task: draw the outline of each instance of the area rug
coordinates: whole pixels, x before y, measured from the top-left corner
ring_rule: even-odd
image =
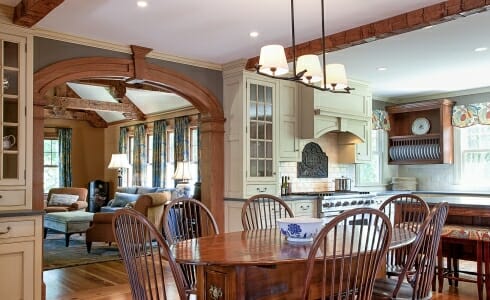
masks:
[[[107,243],[102,243],[96,242],[92,243],[91,253],[87,253],[85,241],[85,235],[73,234],[70,238],[69,247],[65,247],[65,238],[64,234],[53,233],[49,232],[47,236],[43,241],[44,248],[43,259],[43,269],[46,270],[69,267],[87,264],[117,260],[121,259],[117,246],[114,242],[110,247]]]

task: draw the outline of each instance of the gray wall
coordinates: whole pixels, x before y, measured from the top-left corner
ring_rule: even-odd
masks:
[[[38,37],[34,37],[34,72],[47,66],[57,62],[69,59],[85,57],[98,56],[114,58],[124,58],[129,59],[133,56],[130,54],[113,51],[92,47],[71,43]],[[180,73],[194,80],[211,91],[223,105],[223,87],[222,72],[214,70],[166,61],[148,58],[147,62],[167,68]]]

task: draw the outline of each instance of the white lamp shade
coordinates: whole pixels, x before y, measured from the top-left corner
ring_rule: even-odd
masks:
[[[276,76],[285,74],[289,72],[289,69],[285,53],[283,46],[279,45],[268,45],[262,47],[260,52],[259,65],[261,66],[259,70],[260,72]]]
[[[320,61],[317,55],[309,54],[311,55],[305,55],[298,57],[296,69],[298,73],[304,70],[308,71],[303,75],[302,80],[306,83],[313,83],[321,81],[323,77]],[[310,79],[307,78],[310,77]]]
[[[190,163],[187,161],[178,161],[177,164],[175,172],[172,178],[174,179],[187,181],[192,179],[190,168]]]
[[[109,169],[115,169],[126,168],[130,168],[130,164],[129,163],[127,154],[112,154],[111,160],[108,166]]]
[[[343,64],[327,64],[325,68],[326,70],[326,81],[327,87],[332,88],[334,87],[333,85],[335,85],[336,90],[344,89],[348,86],[345,68]]]

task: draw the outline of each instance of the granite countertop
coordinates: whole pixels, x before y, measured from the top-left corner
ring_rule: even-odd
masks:
[[[0,218],[12,217],[29,216],[40,215],[44,215],[46,211],[42,210],[9,210],[7,211],[0,211]]]

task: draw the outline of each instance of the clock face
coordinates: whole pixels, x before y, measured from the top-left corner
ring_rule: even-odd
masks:
[[[430,128],[430,123],[428,119],[424,117],[420,117],[415,119],[412,124],[412,133],[416,135],[422,135],[428,133],[428,132]]]

